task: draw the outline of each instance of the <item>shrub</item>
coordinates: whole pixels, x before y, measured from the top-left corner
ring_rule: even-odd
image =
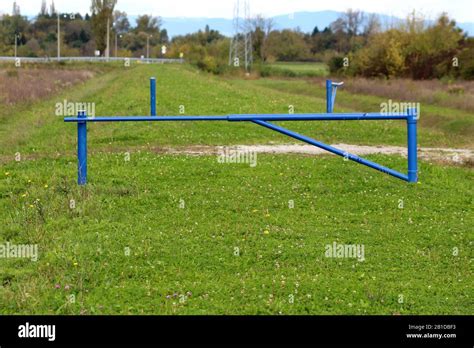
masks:
[[[217,64],[215,58],[207,55],[201,59],[197,61],[196,65],[202,70],[209,72],[216,73],[217,71]]]
[[[344,67],[344,57],[339,56],[335,56],[331,58],[330,58],[328,62],[330,72],[333,74],[337,74],[341,72]]]

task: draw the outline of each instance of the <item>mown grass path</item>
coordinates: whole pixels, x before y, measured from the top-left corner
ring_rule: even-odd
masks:
[[[97,115],[136,115],[148,113],[148,76],[155,75],[158,80],[158,114],[178,114],[180,104],[185,106],[186,114],[210,114],[287,111],[289,103],[296,105],[296,112],[324,111],[323,98],[269,90],[254,81],[223,80],[199,73],[185,66],[147,66],[114,71],[80,85],[50,100],[2,111],[0,133],[2,168],[0,175],[0,243],[38,244],[39,261],[0,258],[0,313],[128,314],[473,314],[472,275],[473,205],[472,169],[421,162],[420,169],[421,184],[410,185],[336,157],[258,154],[258,165],[218,163],[214,154],[202,157],[151,153],[153,147],[167,146],[288,143],[287,139],[250,124],[197,123],[90,125],[89,130],[89,185],[80,189],[76,184],[75,128],[53,114],[56,101],[95,101]],[[349,122],[345,124],[287,123],[292,129],[329,141],[336,138],[347,143],[404,145],[405,125]],[[364,245],[364,262],[353,258],[326,258],[325,248],[334,243]],[[404,171],[405,160],[398,156],[372,155],[368,158]],[[421,129],[421,144],[443,142],[442,133]],[[19,162],[14,160],[16,151],[23,156]]]

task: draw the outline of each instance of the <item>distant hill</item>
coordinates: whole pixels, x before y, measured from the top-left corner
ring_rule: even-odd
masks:
[[[228,36],[232,35],[233,27],[232,20],[223,18],[175,18],[163,17],[163,26],[167,29],[169,36],[181,35],[197,31],[204,28],[207,24],[213,29],[218,30],[224,35]],[[331,11],[321,11],[319,12],[297,12],[293,14],[282,15],[273,17],[275,24],[275,29],[298,28],[305,32],[312,32],[316,24],[322,29],[338,18],[341,12]],[[132,22],[136,22],[134,17]]]
[[[282,29],[289,28],[293,29],[298,28],[304,32],[312,32],[316,25],[321,30],[339,17],[342,12],[332,11],[319,11],[317,12],[296,12],[292,14],[281,15],[273,17],[276,29]],[[179,18],[163,17],[163,25],[167,30],[170,37],[195,32],[200,29],[204,29],[207,24],[213,29],[218,30],[224,35],[229,36],[232,34],[232,20],[224,18]],[[378,14],[383,26],[385,27],[402,20],[401,18]],[[474,36],[474,23],[458,23],[459,27],[468,32],[470,36]],[[130,17],[131,25],[135,24],[136,17]]]
[[[273,17],[279,28],[294,28],[299,27],[304,32],[312,32],[316,24],[320,30],[321,30],[339,17],[343,13],[334,11],[322,11],[318,12],[298,12],[291,15],[284,15]],[[405,20],[397,17],[380,14],[376,14],[379,18],[383,27],[386,28],[393,24]],[[457,23],[457,25],[471,36],[474,36],[474,23]],[[369,15],[367,12],[365,16]]]

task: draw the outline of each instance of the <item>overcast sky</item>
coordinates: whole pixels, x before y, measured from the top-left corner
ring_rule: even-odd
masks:
[[[271,16],[301,11],[313,11],[330,10],[343,11],[350,7],[359,9],[368,12],[374,12],[403,17],[414,9],[423,13],[430,18],[434,18],[440,13],[445,11],[456,20],[460,22],[474,22],[474,0],[334,0],[250,0],[250,10],[252,14],[260,13],[266,16]],[[235,0],[118,0],[117,8],[130,15],[147,14],[164,17],[219,17],[228,18],[232,17]],[[62,12],[78,12],[82,13],[89,12],[91,0],[55,0],[56,7]],[[41,5],[41,0],[17,0],[23,15],[34,15],[38,13]],[[13,0],[0,0],[0,12],[7,13],[11,12]],[[47,0],[48,4],[52,1]]]

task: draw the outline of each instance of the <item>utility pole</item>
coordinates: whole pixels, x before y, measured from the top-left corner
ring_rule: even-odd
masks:
[[[152,35],[147,35],[147,58],[149,61],[149,40],[151,36],[152,38]]]
[[[18,39],[20,34],[15,33],[15,47],[14,54],[16,59],[17,57],[17,44],[18,46],[17,41]]]
[[[122,38],[123,36],[121,33],[120,36],[117,32],[115,35],[115,58],[117,58],[118,46],[118,38]]]
[[[57,55],[58,63],[60,60],[60,15],[58,10],[57,17]]]
[[[110,16],[108,16],[107,21],[107,40],[106,51],[106,55],[107,61],[109,61],[110,51],[109,52],[110,48]]]

